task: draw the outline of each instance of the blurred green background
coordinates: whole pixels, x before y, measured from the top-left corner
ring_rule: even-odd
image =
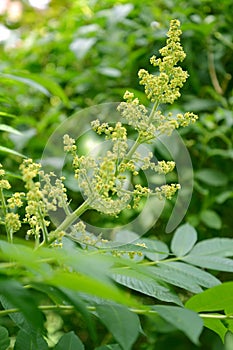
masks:
[[[138,83],[137,72],[142,67],[152,71],[149,61],[151,55],[156,53],[164,45],[170,19],[178,18],[181,22],[182,34],[182,44],[187,55],[183,65],[190,75],[188,81],[182,90],[182,97],[172,106],[166,106],[166,110],[183,111],[193,111],[199,115],[199,121],[194,125],[181,131],[181,135],[190,153],[194,171],[194,189],[191,203],[184,220],[189,222],[197,228],[200,239],[215,237],[232,237],[233,183],[233,174],[232,170],[233,152],[232,146],[233,138],[233,66],[232,62],[233,44],[232,36],[233,20],[233,0],[192,0],[188,1],[176,0],[139,1],[83,0],[35,1],[37,7],[33,6],[33,1],[0,1],[0,123],[14,128],[20,131],[21,135],[16,135],[3,128],[0,132],[0,160],[11,175],[17,175],[21,157],[14,152],[21,153],[36,160],[40,158],[49,137],[61,123],[75,113],[87,107],[106,102],[120,102],[126,89],[135,92],[142,102],[148,104]],[[164,325],[155,325],[148,322],[145,326],[151,335],[147,341],[142,336],[134,349],[197,349],[183,335],[169,332]],[[168,203],[161,217],[149,233],[167,242],[171,239],[171,235],[163,234],[173,203]],[[230,344],[223,346],[211,332],[207,331],[202,336],[202,349],[220,349],[231,350]],[[70,192],[74,199],[79,201],[79,196],[70,184]],[[159,149],[154,152],[159,157],[163,157]],[[20,185],[15,177],[15,188]],[[229,278],[221,274],[221,280]],[[72,320],[66,320],[71,323],[68,328],[72,328]]]

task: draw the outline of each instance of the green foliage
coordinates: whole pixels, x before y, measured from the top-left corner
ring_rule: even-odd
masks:
[[[184,332],[194,343],[199,344],[199,339],[198,341],[201,331],[202,333],[203,324],[202,320],[194,313],[190,313],[190,311],[182,308],[160,305],[158,306],[153,306],[153,310],[157,311],[160,316],[168,322],[170,323],[176,328]]]
[[[233,309],[233,282],[227,282],[220,285],[207,290],[189,299],[186,304],[186,308],[200,312],[201,311],[215,312],[212,318],[204,319],[205,326],[209,328],[215,332],[220,336],[223,342],[228,331],[232,332],[233,326],[233,319],[227,317],[232,315]],[[224,313],[223,315],[221,312],[222,310]]]
[[[97,305],[96,310],[97,314],[101,321],[111,333],[122,349],[127,350],[131,349],[138,336],[140,329],[140,324],[139,317],[131,312],[126,308],[122,306],[116,305]]]
[[[0,349],[2,350],[6,350],[10,344],[10,340],[8,332],[6,328],[2,327],[0,327]]]
[[[54,350],[61,350],[65,349],[70,350],[84,350],[84,346],[80,340],[77,335],[74,334],[74,332],[70,332],[62,336],[58,343],[55,347]]]
[[[182,303],[172,286],[176,286],[198,294],[187,301],[185,307],[201,313],[205,326],[217,332],[223,338],[215,324],[221,324],[221,317],[211,323],[213,314],[204,313],[226,309],[226,317],[231,314],[232,303],[230,299],[232,283],[220,284],[219,280],[209,273],[191,265],[190,255],[198,261],[199,266],[206,267],[206,261],[202,262],[199,254],[208,254],[216,259],[232,254],[233,239],[207,239],[199,242],[182,255],[156,260],[147,260],[145,251],[149,249],[152,257],[156,256],[157,248],[151,244],[149,248],[143,248],[133,243],[124,249],[130,253],[134,251],[145,255],[145,259],[138,263],[122,257],[112,256],[107,253],[112,250],[101,248],[95,248],[99,255],[93,254],[93,250],[84,251],[77,247],[73,247],[68,250],[41,248],[36,251],[21,244],[12,244],[1,241],[1,266],[2,282],[0,286],[2,295],[1,300],[2,305],[5,310],[0,312],[0,316],[9,314],[15,324],[21,329],[16,339],[16,349],[21,349],[23,343],[30,345],[33,341],[39,347],[47,349],[43,337],[43,325],[40,312],[51,309],[72,312],[76,309],[88,320],[85,314],[94,312],[123,349],[131,349],[141,329],[139,318],[135,313],[149,317],[158,314],[175,328],[184,332],[194,343],[198,343],[198,339],[202,328],[202,321],[198,314],[190,312],[182,306]],[[182,307],[170,306],[166,305],[142,304],[136,299],[129,296],[127,290],[134,290],[143,295],[159,300],[178,304]],[[186,224],[178,228],[171,243],[174,250],[179,236],[191,233],[190,242],[194,243],[193,238],[196,234],[195,229]],[[81,346],[79,341],[74,334],[70,333],[62,337],[55,348],[61,346]],[[32,313],[33,304],[42,299],[34,296],[37,289],[56,304],[40,306],[38,310],[35,306]],[[226,267],[216,263],[214,269],[219,270]],[[128,289],[120,289],[114,285],[114,281]],[[231,271],[232,260],[227,259]],[[175,260],[189,261],[189,264]],[[202,293],[202,287],[209,288]],[[30,285],[26,290],[22,285]],[[224,335],[229,328],[224,327]],[[14,262],[9,262],[14,258]]]
[[[38,334],[29,334],[25,332],[23,331],[25,330],[20,330],[17,335],[15,344],[14,349],[17,350],[24,350],[22,349],[28,350],[32,349],[39,350],[47,350],[49,349],[47,344],[42,335]]]

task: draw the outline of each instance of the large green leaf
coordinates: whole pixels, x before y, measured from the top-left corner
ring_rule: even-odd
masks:
[[[64,334],[61,338],[57,344],[54,348],[54,350],[84,350],[84,346],[83,344],[77,335],[72,331],[71,332]]]
[[[97,336],[96,332],[95,327],[91,313],[87,310],[86,304],[80,296],[80,294],[74,291],[66,289],[60,288],[60,294],[63,295],[63,299],[62,303],[64,304],[65,301],[70,304],[74,306],[77,311],[82,315],[87,327],[91,337],[93,341],[97,341]]]
[[[156,306],[152,306],[152,309],[156,311],[160,316],[175,327],[183,332],[188,336],[191,341],[198,345],[199,341],[198,340],[203,328],[203,322],[201,318],[194,312],[190,310],[174,306],[170,306],[158,305]]]
[[[10,313],[9,316],[11,318],[15,325],[29,334],[33,332],[33,327],[30,326],[30,325],[25,319],[24,315],[20,312],[13,312],[15,313]],[[10,302],[2,295],[0,297],[0,301],[4,309],[7,310],[15,308],[15,306]]]
[[[100,297],[104,299],[111,300],[125,304],[130,303],[137,305],[136,300],[135,302],[132,298],[129,302],[126,297],[124,292],[119,289],[112,283],[97,280],[93,277],[88,276],[69,272],[57,271],[52,276],[48,278],[45,282],[53,286],[66,288],[77,291]]]
[[[4,308],[8,308],[7,301],[13,307],[18,308],[23,315],[25,319],[30,325],[33,329],[43,329],[43,324],[44,320],[43,315],[40,310],[38,310],[37,306],[32,296],[27,289],[23,288],[20,283],[11,279],[6,278],[2,277],[0,280],[0,299],[2,304]],[[23,318],[21,321],[23,326]]]
[[[37,334],[34,336],[27,333],[22,330],[20,330],[16,338],[16,344],[15,342],[14,350],[49,350],[48,344],[47,343],[42,336],[43,335]]]
[[[182,274],[190,277],[197,284],[206,288],[210,288],[217,285],[221,283],[218,279],[209,273],[203,270],[191,265],[180,262],[175,262],[171,263],[168,263],[168,266],[171,266],[177,270],[181,271]]]
[[[210,255],[205,256],[199,255],[201,256],[189,254],[191,255],[188,255],[181,260],[183,260],[189,263],[200,267],[205,268],[211,269],[219,271],[233,272],[233,260],[226,258]]]
[[[225,336],[228,331],[228,329],[225,325],[220,319],[209,318],[204,318],[204,323],[205,327],[209,328],[210,329],[216,333],[218,334],[222,341],[223,342],[224,342]]]
[[[174,254],[178,257],[181,257],[187,254],[193,247],[197,239],[197,233],[195,229],[190,225],[188,224],[184,224],[177,229],[173,237],[171,244],[171,249]]]
[[[136,307],[138,304],[133,298],[129,301],[125,296],[125,292],[120,290],[113,282],[108,275],[115,258],[108,256],[97,256],[85,251],[76,248],[74,251],[67,253],[67,251],[44,248],[39,249],[35,251],[29,247],[18,244],[12,245],[6,242],[0,241],[0,248],[2,252],[2,256],[23,266],[27,272],[28,283],[38,282],[39,275],[41,281],[55,287],[64,288],[97,296],[109,300],[113,300],[124,304],[129,302]],[[54,269],[47,262],[49,261],[61,268]],[[17,272],[17,270],[12,269],[12,273]],[[68,269],[64,269],[65,265]],[[131,262],[126,260],[129,264]]]
[[[213,312],[214,311],[219,312],[217,311],[223,310],[227,314],[233,314],[233,282],[227,282],[209,289],[199,294],[192,297],[187,301],[186,306],[188,308],[198,312],[203,311],[209,311]]]
[[[139,317],[135,314],[127,309],[126,307],[118,305],[98,305],[96,308],[97,315],[98,315],[101,321],[111,333],[115,339],[121,346],[123,350],[130,350],[132,346],[136,340],[139,334],[141,328],[140,325]]]
[[[180,300],[176,294],[171,290],[168,285],[151,277],[130,269],[114,269],[113,277],[115,281],[127,287],[142,293],[156,298],[163,301],[170,302],[180,305],[182,304]]]
[[[157,279],[160,279],[166,282],[171,284],[182,288],[192,292],[195,293],[199,293],[203,290],[202,289],[196,280],[185,271],[183,271],[183,269],[180,265],[175,262],[171,262],[167,263],[161,263],[154,267],[147,267],[147,271]]]
[[[10,339],[8,334],[8,330],[5,328],[0,326],[0,350],[6,350],[10,344]]]
[[[190,253],[192,255],[204,256],[209,255],[221,256],[222,257],[233,256],[233,239],[229,238],[211,238],[213,239],[204,240],[196,244]]]
[[[0,240],[0,249],[2,258],[8,259],[12,261],[17,262],[22,266],[23,266],[29,271],[33,273],[38,273],[40,276],[40,274],[49,275],[52,273],[52,269],[50,265],[48,263],[41,261],[40,257],[38,255],[32,248],[22,244],[11,244],[7,242],[3,241]],[[14,274],[14,272],[18,273],[17,269],[12,269],[10,273]],[[51,251],[50,258],[52,258],[53,254]],[[49,256],[46,257],[49,258]]]
[[[199,312],[214,312],[215,316],[222,317],[222,313],[219,314],[220,311],[224,311],[226,315],[232,315],[233,311],[233,282],[227,282],[220,285],[207,290],[201,293],[190,298],[186,303],[186,307],[192,310]],[[232,320],[224,320],[208,317],[210,318],[204,318],[204,323],[206,327],[212,330],[218,334],[223,342],[226,334],[230,329],[231,331]]]

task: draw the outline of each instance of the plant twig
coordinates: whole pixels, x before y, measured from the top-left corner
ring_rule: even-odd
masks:
[[[56,305],[42,305],[38,306],[38,309],[42,311],[58,310],[69,311],[74,311],[75,307],[72,305],[64,305],[58,304]],[[233,315],[229,315],[204,313],[198,313],[201,318],[225,320],[233,320]],[[157,314],[157,311],[149,309],[150,308],[139,309],[133,308],[129,308],[130,311],[137,314],[143,314],[141,315],[150,314]],[[20,312],[22,312],[20,309],[16,308],[10,308],[12,309],[8,309],[2,310],[0,312],[0,317],[5,316],[9,314]],[[90,311],[96,311],[96,307],[92,306],[87,306],[87,310]]]

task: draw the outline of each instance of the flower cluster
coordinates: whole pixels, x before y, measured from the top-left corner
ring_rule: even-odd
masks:
[[[124,130],[119,122],[114,128],[110,127],[107,125],[100,126],[95,125],[94,128],[98,128],[98,133],[105,132],[107,138],[111,138],[114,145],[112,150],[107,151],[105,156],[95,159],[90,156],[81,156],[75,155],[73,159],[73,164],[75,172],[75,176],[84,195],[87,199],[89,206],[103,213],[111,215],[116,215],[125,208],[130,198],[129,193],[123,193],[122,189],[124,186],[125,178],[120,170],[120,173],[117,166],[119,159],[119,155],[125,154],[125,150],[121,149],[119,144],[123,138]],[[66,134],[63,141],[67,143],[68,137]]]
[[[38,245],[49,241],[48,232],[48,227],[51,223],[49,219],[49,211],[56,211],[59,207],[64,209],[67,215],[69,214],[68,201],[65,187],[63,183],[64,178],[56,178],[54,186],[51,182],[51,179],[56,176],[52,173],[46,174],[41,169],[41,165],[32,161],[32,159],[27,159],[21,164],[20,169],[22,173],[22,178],[25,183],[25,188],[27,189],[26,198],[25,217],[24,222],[29,224],[30,228],[27,231],[27,237],[34,235]],[[57,236],[52,239],[54,240],[61,236],[61,232],[57,232]]]
[[[155,190],[155,192],[159,198],[159,199],[163,199],[165,197],[167,199],[172,199],[172,198],[177,191],[178,190],[181,188],[180,184],[171,184],[169,185],[162,185],[161,187],[157,187]]]
[[[4,179],[5,174],[5,170],[2,168],[2,164],[0,164],[0,189],[7,189],[7,190],[11,188],[11,186],[8,180]]]
[[[7,235],[8,236],[8,240],[12,242],[13,240],[13,234],[18,231],[21,227],[21,223],[20,219],[19,214],[14,212],[14,210],[22,206],[23,205],[22,198],[24,197],[24,193],[22,192],[15,192],[11,197],[6,200],[3,192],[4,190],[8,190],[12,187],[11,186],[8,180],[4,178],[5,176],[5,171],[2,167],[2,164],[0,164],[0,199],[2,211],[1,219],[5,226]]]
[[[181,33],[180,26],[180,22],[177,20],[171,20],[170,28],[167,34],[168,37],[166,46],[159,50],[162,58],[156,58],[156,56],[152,56],[150,60],[151,64],[156,67],[159,67],[160,74],[155,76],[156,75],[149,74],[146,70],[142,69],[138,73],[140,80],[140,84],[145,85],[145,91],[147,98],[153,102],[159,101],[159,103],[173,103],[176,99],[180,97],[179,89],[181,88],[188,77],[187,72],[182,70],[182,68],[176,65],[180,61],[182,62],[186,56],[180,43],[180,37]]]
[[[133,93],[127,91],[124,95],[125,102],[119,104],[118,109],[123,119],[138,132],[138,143],[149,143],[154,139],[163,134],[170,136],[173,131],[181,126],[184,127],[197,120],[197,116],[192,113],[179,114],[174,117],[171,112],[164,116],[158,107],[161,103],[173,103],[180,95],[180,90],[188,76],[187,72],[177,65],[179,61],[181,62],[185,59],[185,54],[180,43],[180,34],[181,36],[180,23],[178,20],[172,20],[170,26],[166,46],[159,50],[162,58],[151,57],[150,61],[153,66],[159,68],[159,74],[155,75],[151,74],[144,69],[140,69],[138,74],[140,79],[140,84],[145,86],[145,93],[147,97],[154,105],[150,115],[144,105],[140,104],[138,98],[135,98]]]

